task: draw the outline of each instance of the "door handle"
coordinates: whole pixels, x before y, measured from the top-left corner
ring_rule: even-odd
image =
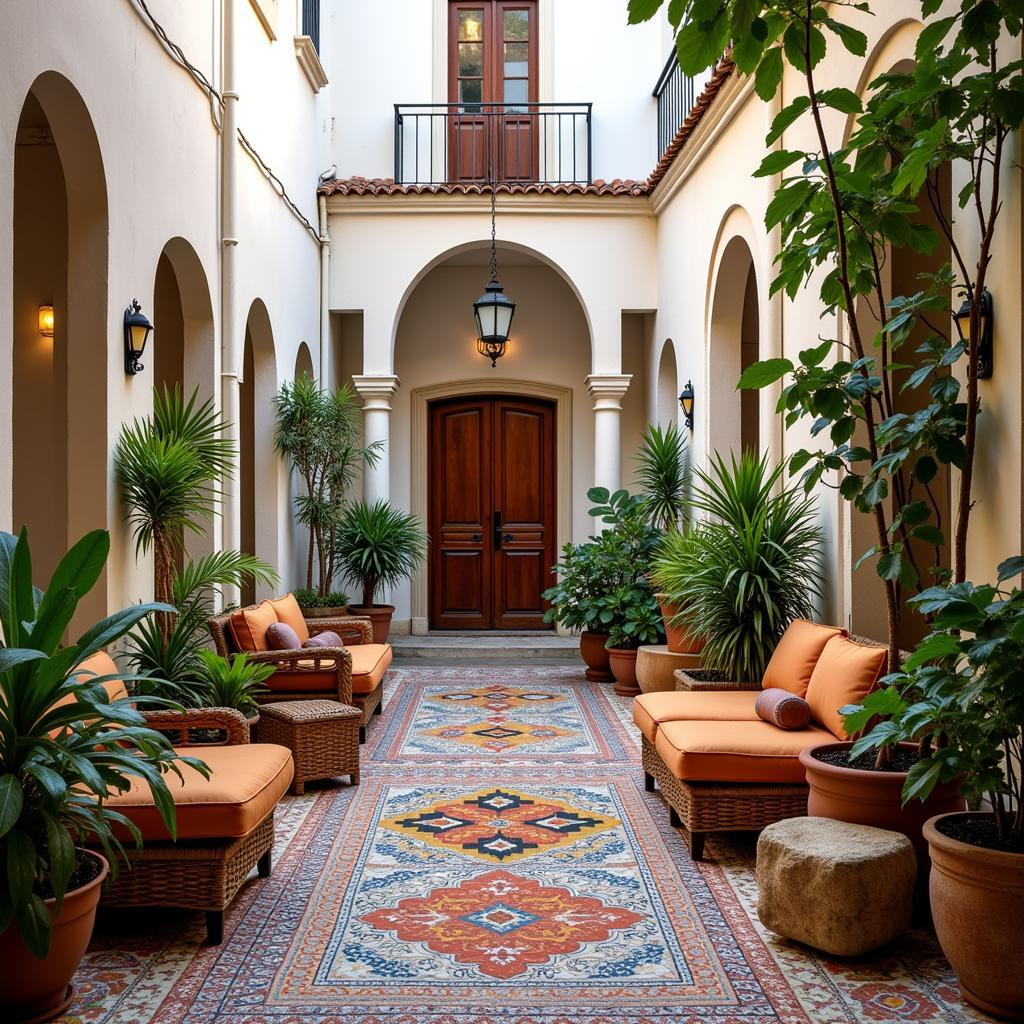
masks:
[[[503,542],[510,542],[514,540],[513,534],[509,533],[505,533],[502,537]]]
[[[472,535],[471,542],[476,543],[482,543],[483,539],[483,533],[477,533]]]
[[[494,544],[496,549],[500,549],[503,541],[502,530],[502,515],[501,511],[495,511],[493,518]]]

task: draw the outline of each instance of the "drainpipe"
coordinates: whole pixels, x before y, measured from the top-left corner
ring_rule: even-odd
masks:
[[[237,185],[238,167],[237,106],[239,97],[235,89],[235,8],[238,0],[223,0],[223,89],[224,107],[221,146],[221,327],[222,349],[221,384],[221,413],[228,425],[227,433],[234,450],[234,471],[231,478],[224,482],[222,505],[222,546],[224,550],[241,550],[241,517],[239,448],[240,392],[242,364],[242,340],[237,317]],[[224,603],[240,602],[238,587],[223,587]]]
[[[331,390],[329,298],[329,273],[331,244],[329,235],[326,196],[320,195],[318,199],[320,255],[320,343],[319,352],[321,389]]]

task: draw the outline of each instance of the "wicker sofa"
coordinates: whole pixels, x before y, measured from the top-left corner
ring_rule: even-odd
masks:
[[[364,714],[359,740],[365,739],[365,729],[371,715],[381,713],[384,678],[392,660],[391,645],[372,643],[372,625],[369,619],[349,616],[304,619],[295,597],[289,593],[283,597],[223,613],[210,619],[208,625],[218,654],[225,657],[245,651],[254,662],[274,665],[277,671],[266,681],[267,691],[256,698],[262,703],[292,700],[333,699],[359,707]],[[313,636],[330,631],[341,635],[345,647],[302,647],[292,650],[271,650],[266,635],[267,629],[275,622],[285,623],[294,630],[301,644]]]
[[[127,791],[109,794],[105,805],[127,817],[142,833],[142,852],[132,856],[132,869],[121,871],[103,892],[103,907],[174,907],[205,911],[208,943],[216,945],[222,941],[225,911],[254,867],[262,878],[271,874],[275,808],[291,784],[293,772],[292,756],[286,748],[272,744],[250,744],[247,721],[239,712],[228,709],[192,709],[185,711],[144,712],[149,727],[176,731],[180,737],[174,749],[200,757],[212,771],[208,780],[189,767],[182,767],[182,778],[170,773],[165,778],[175,800],[177,839],[172,842],[146,784],[135,778]],[[77,674],[103,676],[118,673],[111,657],[101,652],[82,662]],[[112,701],[129,696],[122,681],[103,683]],[[204,743],[192,746],[192,730],[205,730]],[[224,743],[210,743],[210,731],[224,732]]]
[[[634,700],[633,719],[641,733],[643,771],[647,791],[658,788],[669,809],[671,825],[687,830],[692,859],[701,860],[708,832],[759,830],[775,821],[806,814],[808,790],[799,757],[802,749],[847,738],[837,708],[860,699],[875,686],[885,667],[885,649],[880,645],[849,638],[843,629],[797,620],[787,629],[758,686],[704,678],[692,673],[677,673],[677,691],[643,694]],[[753,709],[760,689],[782,688],[806,699],[811,708],[811,723],[803,729],[785,730],[759,718]]]

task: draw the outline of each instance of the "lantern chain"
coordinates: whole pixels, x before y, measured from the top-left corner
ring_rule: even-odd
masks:
[[[490,260],[491,282],[495,282],[497,279],[496,235],[496,186],[492,180],[491,189],[491,251]]]

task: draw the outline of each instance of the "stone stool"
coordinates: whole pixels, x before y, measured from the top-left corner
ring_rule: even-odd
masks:
[[[644,693],[660,691],[672,691],[676,688],[673,673],[676,669],[694,669],[700,665],[700,654],[686,654],[671,652],[667,645],[642,645],[638,650],[636,668],[638,684]]]
[[[910,924],[917,864],[913,844],[900,833],[818,817],[785,818],[766,827],[758,839],[756,873],[760,891],[757,913],[763,925],[778,934],[836,956],[857,956],[887,943],[905,931]]]
[[[262,705],[260,709],[259,737],[261,742],[281,744],[291,750],[295,768],[291,791],[295,795],[302,795],[307,781],[331,778],[348,774],[354,786],[359,784],[360,763],[359,756],[359,732],[363,716],[361,709],[329,700],[296,700]]]

